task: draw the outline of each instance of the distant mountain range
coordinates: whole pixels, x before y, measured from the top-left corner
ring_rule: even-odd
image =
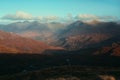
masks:
[[[61,31],[57,37],[58,41],[57,39],[56,45],[62,46],[67,49],[70,50],[78,50],[82,48],[88,48],[88,46],[90,47],[89,45],[97,44],[105,40],[107,40],[115,36],[119,36],[120,34],[120,24],[118,24],[114,22],[99,22],[95,24],[90,24],[79,21],[75,22],[67,26],[67,28],[65,30]]]
[[[120,25],[119,23],[111,22],[100,22],[98,21],[88,22],[77,21],[70,24],[53,22],[49,23],[29,22],[25,21],[27,22],[19,22],[6,25],[0,25],[0,75],[3,75],[3,79],[1,76],[0,79],[2,80],[7,79],[5,80],[18,79],[17,75],[14,75],[10,76],[8,75],[19,73],[17,74],[22,73],[20,76],[21,79],[28,79],[29,73],[32,80],[34,77],[39,77],[41,78],[37,78],[41,80],[45,79],[49,71],[50,76],[57,75],[55,74],[60,75],[59,73],[62,69],[63,72],[67,72],[69,74],[66,76],[75,74],[79,75],[78,71],[83,69],[82,73],[80,71],[81,76],[85,75],[85,77],[88,76],[88,71],[90,70],[88,67],[92,66],[90,67],[93,69],[89,72],[93,75],[91,71],[95,73],[94,75],[96,75],[95,71],[98,70],[97,75],[98,74],[104,74],[104,72],[100,72],[101,70],[104,71],[110,68],[112,70],[108,72],[112,74],[117,74],[119,80],[119,75],[120,71],[116,71],[119,70],[115,67],[120,67]],[[43,72],[39,71],[39,75],[34,72],[35,70],[40,70],[38,69],[42,70],[43,68]],[[84,67],[84,69],[80,67],[76,67],[79,65]],[[73,73],[75,68],[76,72],[71,74],[71,73],[72,71]],[[111,72],[114,68],[116,70],[111,73]],[[27,78],[24,76],[28,74]],[[45,70],[44,72],[44,68],[48,68]],[[97,66],[101,67],[98,69]],[[83,73],[87,73],[86,75],[84,74]],[[33,71],[33,72],[29,72],[29,71]],[[62,75],[63,77],[63,73],[61,73]],[[96,70],[94,70],[95,67]],[[72,68],[73,65],[73,70]],[[56,70],[51,70],[54,69]]]
[[[41,23],[37,21],[32,22],[26,21],[22,22],[19,22],[13,23],[6,25],[0,25],[0,30],[4,30],[4,31],[16,33],[24,37],[30,38],[38,40],[41,40],[47,43],[51,43],[49,41],[53,40],[54,36],[54,33],[57,32],[57,31],[62,29],[63,27],[64,29],[64,25],[60,23],[56,22],[46,23]]]
[[[63,48],[68,51],[78,51],[82,49],[86,49],[93,48],[95,49],[93,53],[93,55],[106,53],[106,54],[110,53],[112,56],[112,54],[119,55],[120,50],[119,46],[120,40],[119,35],[120,37],[120,24],[115,22],[102,22],[94,20],[95,21],[89,22],[76,21],[74,22],[69,24],[65,23],[54,22],[48,23],[41,23],[36,21],[32,22],[24,21],[26,22],[19,22],[13,23],[6,25],[0,25],[0,30],[4,30],[2,31],[0,31],[0,46],[3,52],[5,51],[4,49],[5,47],[8,51],[9,52],[26,52],[30,53],[34,52],[36,53],[45,51],[46,49],[50,49],[50,48],[52,45],[53,49],[58,48],[64,49]],[[118,46],[114,47],[112,46],[115,42]],[[57,47],[53,47],[54,46],[58,46]],[[7,32],[2,32],[5,31]],[[8,32],[10,33],[5,33]],[[108,48],[109,46],[109,50]],[[20,37],[21,36],[23,37]],[[44,42],[46,43],[43,43]]]

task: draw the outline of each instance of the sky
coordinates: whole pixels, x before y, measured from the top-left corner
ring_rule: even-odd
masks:
[[[8,21],[25,20],[58,20],[58,18],[64,21],[63,17],[64,18],[69,19],[83,19],[81,20],[93,18],[96,19],[96,18],[103,19],[111,19],[118,20],[120,17],[120,0],[0,0],[0,22]]]

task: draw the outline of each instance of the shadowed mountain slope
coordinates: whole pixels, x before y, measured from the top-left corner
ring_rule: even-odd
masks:
[[[77,21],[73,23],[69,25],[68,25],[66,29],[62,31],[61,32],[58,36],[58,39],[56,43],[54,43],[55,45],[62,46],[67,49],[70,50],[78,50],[82,48],[87,48],[88,46],[89,45],[90,45],[102,42],[103,41],[118,35],[120,35],[120,25],[114,22],[99,22],[93,25],[94,24],[90,24],[79,21]],[[58,42],[60,43],[57,43]]]

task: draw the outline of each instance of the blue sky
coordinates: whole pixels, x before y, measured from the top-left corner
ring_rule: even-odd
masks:
[[[74,15],[74,17],[80,14],[82,14],[85,18],[86,14],[88,17],[90,15],[94,16],[92,15],[101,16],[114,16],[118,18],[120,18],[120,7],[119,3],[120,5],[120,0],[0,0],[0,16],[1,18],[5,18],[8,19],[12,17],[8,17],[8,15],[12,16],[13,18],[14,14],[16,17],[17,13],[16,12],[20,11],[31,15],[32,16],[54,16],[63,17],[68,16],[68,15],[73,17]],[[7,15],[7,18],[6,17]]]

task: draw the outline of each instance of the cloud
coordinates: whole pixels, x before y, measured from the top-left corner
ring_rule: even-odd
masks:
[[[70,13],[65,16],[66,17],[61,17],[61,18],[57,16],[53,15],[47,16],[33,16],[30,14],[26,12],[20,11],[18,11],[14,14],[8,14],[2,17],[1,20],[5,20],[3,21],[7,20],[8,22],[8,20],[12,22],[12,21],[27,20],[34,20],[32,21],[37,20],[44,22],[56,21],[67,22],[67,21],[70,22],[71,20],[71,22],[76,20],[80,20],[87,21],[92,20],[107,21],[116,21],[119,19],[117,17],[111,16],[99,16],[91,14],[79,14],[75,16],[74,16]]]
[[[88,21],[88,20],[92,20],[105,21],[114,21],[118,20],[118,18],[114,16],[100,16],[89,14],[80,14],[76,16],[75,17],[74,19]]]
[[[98,18],[98,16],[90,14],[80,14],[75,17],[77,19],[94,19]]]
[[[118,18],[114,16],[99,16],[99,19],[105,19],[116,20]]]
[[[31,20],[33,18],[32,15],[31,15],[28,13],[22,11],[18,11],[18,12],[15,13],[17,14],[8,14],[2,17],[2,19],[11,20]]]
[[[38,17],[34,17],[34,20],[43,20],[43,16],[36,16]]]
[[[58,17],[53,15],[51,16],[32,16],[31,14],[21,11],[19,11],[14,14],[8,14],[2,17],[1,19],[4,20],[9,20],[13,21],[20,20],[36,20],[45,21],[49,21],[58,20],[60,18]]]
[[[72,22],[74,21],[74,18],[72,14],[70,13],[68,14],[67,15],[67,21]]]
[[[99,17],[95,20],[104,21],[118,21],[119,20],[118,17],[114,16],[97,16]]]
[[[70,19],[74,18],[72,17],[74,16],[70,13],[66,15],[68,16],[67,17]]]
[[[59,18],[56,16],[48,16],[44,17],[46,20],[57,20]]]

